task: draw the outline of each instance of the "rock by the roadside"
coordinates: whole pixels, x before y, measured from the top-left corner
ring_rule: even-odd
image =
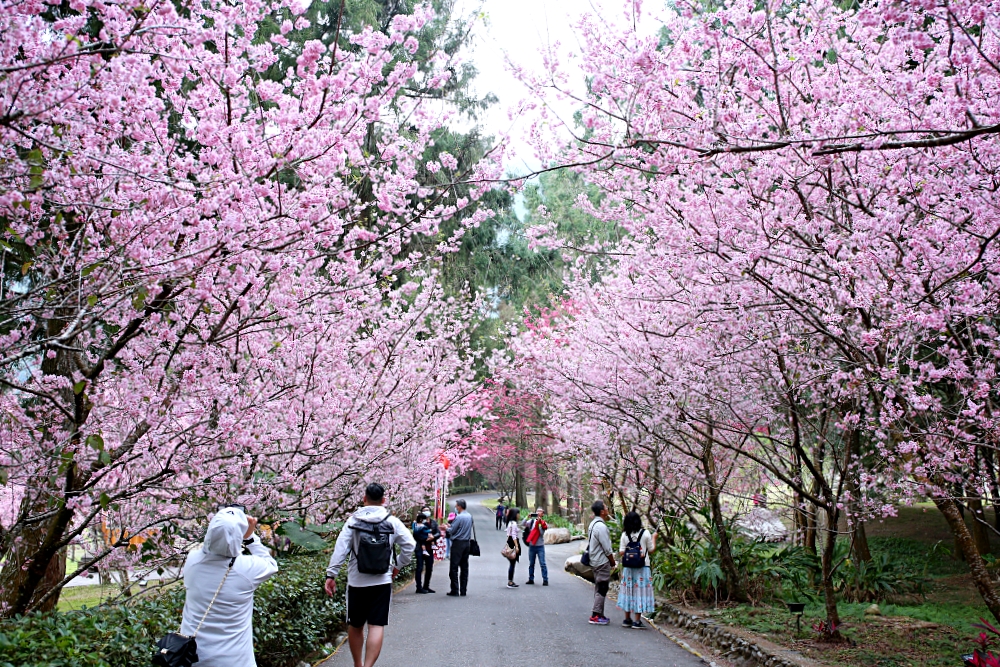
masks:
[[[559,544],[571,542],[571,535],[569,529],[563,528],[551,528],[545,531],[544,542],[546,545],[551,544]]]
[[[590,581],[594,580],[593,572],[591,566],[583,565],[581,561],[581,554],[577,554],[567,559],[565,563],[564,569],[572,574],[575,574],[584,578]]]
[[[777,514],[770,510],[760,507],[756,507],[746,514],[738,518],[735,523],[738,531],[751,539],[769,542],[780,542],[788,539],[788,531]]]
[[[869,616],[881,616],[882,614],[878,605],[876,604],[872,604],[865,610],[864,615]]]

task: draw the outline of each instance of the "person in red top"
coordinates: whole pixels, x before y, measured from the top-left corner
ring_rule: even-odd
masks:
[[[544,511],[540,508],[536,508],[536,512],[529,515],[528,519],[524,522],[523,527],[527,532],[526,542],[529,546],[529,577],[526,585],[534,585],[535,560],[539,560],[544,587],[549,585],[545,553],[545,547],[544,534],[548,527],[544,519]]]

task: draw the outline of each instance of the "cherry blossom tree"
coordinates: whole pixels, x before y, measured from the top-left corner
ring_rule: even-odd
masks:
[[[427,7],[393,18],[386,30],[351,33],[349,50],[315,40],[293,45],[283,35],[308,26],[302,2],[99,2],[4,2],[0,17],[3,284],[0,305],[1,467],[7,507],[0,528],[0,614],[9,615],[53,607],[66,580],[64,549],[93,525],[113,524],[115,538],[80,565],[87,569],[113,553],[129,553],[139,533],[158,558],[176,555],[184,528],[219,502],[246,495],[265,512],[286,511],[323,519],[345,503],[362,477],[377,473],[406,498],[430,480],[432,452],[461,438],[476,404],[468,399],[475,386],[468,370],[466,306],[444,297],[427,256],[401,256],[401,249],[418,236],[434,237],[442,221],[462,213],[462,225],[474,226],[490,212],[470,210],[483,185],[458,202],[440,203],[447,184],[428,188],[415,177],[432,132],[448,120],[448,107],[397,94],[421,68],[423,88],[444,88],[451,77],[446,53],[415,63],[416,32],[432,17]],[[495,166],[483,161],[454,178],[479,183]],[[280,60],[295,62],[277,76],[271,67]],[[258,33],[262,24],[282,29]]]
[[[853,522],[891,509],[898,499],[930,498],[947,519],[987,606],[1000,619],[1000,603],[959,506],[975,509],[996,465],[997,329],[1000,218],[996,194],[1000,153],[1000,13],[995,2],[900,2],[875,6],[831,3],[678,3],[658,36],[642,37],[632,27],[642,3],[630,2],[625,20],[591,17],[580,23],[587,96],[573,96],[558,58],[550,57],[551,71],[525,78],[537,95],[570,98],[581,105],[581,130],[567,152],[557,153],[543,128],[559,123],[542,108],[536,130],[541,158],[575,166],[604,193],[600,204],[580,202],[586,212],[631,234],[623,243],[603,248],[620,260],[611,275],[592,288],[582,276],[571,290],[572,324],[556,336],[575,348],[559,365],[560,381],[598,389],[626,387],[637,414],[645,402],[662,410],[665,425],[743,458],[791,491],[802,526],[815,525],[809,507],[826,515],[823,566],[830,625],[840,624],[830,580],[838,520],[845,511]],[[579,354],[576,336],[593,334],[588,345],[611,358],[600,365]],[[540,225],[537,242],[551,246],[553,225]],[[545,351],[529,335],[523,355]]]

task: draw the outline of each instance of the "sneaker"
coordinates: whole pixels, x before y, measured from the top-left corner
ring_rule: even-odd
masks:
[[[631,628],[633,627],[633,623],[631,619],[624,619],[622,623],[622,627],[625,628]]]
[[[427,591],[421,588],[417,588],[415,592],[417,594],[423,594],[427,593]]]
[[[542,585],[545,586],[549,586],[549,584],[548,580],[544,580]]]
[[[508,582],[507,584],[507,588],[511,589],[519,587],[516,583],[512,582]]]
[[[428,594],[432,594],[436,593],[436,591],[432,589],[428,588],[424,588],[423,591],[423,592]]]
[[[464,596],[463,597],[467,595],[467,593],[466,592],[462,592],[461,591],[460,596]]]
[[[447,594],[447,596],[457,597],[460,594],[456,591],[449,591]]]
[[[527,582],[526,580],[526,585],[534,585],[534,581],[532,580],[528,580]]]
[[[647,626],[642,623],[641,620],[637,620],[632,623],[631,627],[634,629],[646,629]]]

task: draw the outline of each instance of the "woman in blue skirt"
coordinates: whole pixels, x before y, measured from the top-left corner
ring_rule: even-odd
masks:
[[[641,629],[646,627],[641,620],[641,615],[653,612],[655,608],[654,594],[652,582],[649,555],[655,548],[655,535],[643,528],[641,518],[637,512],[631,511],[625,515],[620,545],[620,561],[622,565],[621,583],[618,597],[617,606],[626,614],[621,627]]]

